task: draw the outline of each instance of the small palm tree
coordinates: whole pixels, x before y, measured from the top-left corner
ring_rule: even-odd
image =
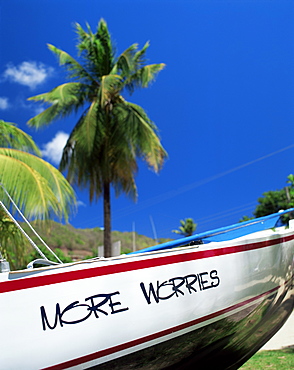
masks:
[[[182,235],[185,237],[191,236],[196,230],[197,225],[193,220],[192,218],[188,218],[184,220],[180,220],[180,224],[181,224],[178,230],[172,230],[172,232]]]
[[[116,58],[114,49],[105,20],[100,20],[96,32],[92,32],[89,25],[85,31],[80,25],[76,24],[78,39],[77,47],[80,59],[80,63],[67,53],[51,45],[48,47],[58,58],[60,65],[64,66],[71,81],[58,86],[49,92],[29,98],[43,103],[50,104],[48,108],[38,115],[29,120],[28,124],[37,128],[82,109],[82,114],[71,133],[64,149],[60,167],[61,171],[67,171],[67,177],[71,183],[75,183],[81,188],[88,188],[90,201],[97,200],[102,195],[104,200],[104,249],[106,258],[111,255],[111,222],[110,187],[113,186],[117,196],[123,192],[136,199],[137,193],[134,177],[137,170],[137,158],[142,158],[157,173],[162,166],[166,153],[160,142],[156,127],[141,107],[133,103],[126,101],[122,94],[125,89],[131,93],[137,88],[146,87],[154,80],[156,74],[163,69],[164,64],[157,64],[145,65],[145,57],[149,44],[147,43],[140,51],[137,44],[133,44]]]

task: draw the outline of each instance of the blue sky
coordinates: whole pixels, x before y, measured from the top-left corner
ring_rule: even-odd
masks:
[[[139,196],[136,204],[123,195],[119,199],[112,198],[113,230],[138,232],[152,237],[177,237],[170,230],[178,228],[180,219],[192,217],[197,224],[199,232],[237,222],[244,215],[251,216],[262,193],[284,187],[289,174],[294,172],[294,68],[294,1],[272,0],[239,1],[135,0],[0,0],[0,118],[16,124],[31,135],[42,150],[46,160],[57,165],[64,141],[77,120],[75,116],[57,122],[39,131],[31,130],[25,123],[38,112],[39,106],[27,101],[28,97],[47,91],[65,81],[65,74],[45,44],[50,43],[76,57],[74,23],[78,22],[84,27],[87,21],[94,31],[100,18],[105,19],[119,53],[135,42],[142,47],[149,39],[148,63],[165,63],[166,67],[158,76],[155,83],[149,89],[137,91],[127,99],[142,106],[158,127],[163,144],[169,156],[159,176],[151,171],[141,162],[136,179]],[[103,226],[102,201],[89,205],[87,192],[76,189],[80,207],[69,223],[80,228]]]

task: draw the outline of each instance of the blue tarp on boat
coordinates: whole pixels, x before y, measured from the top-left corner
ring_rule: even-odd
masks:
[[[294,212],[294,208],[290,208],[290,209],[283,211],[270,215],[248,221],[217,229],[206,232],[200,233],[187,237],[172,241],[133,252],[130,254],[142,253],[156,251],[178,247],[191,244],[196,244],[201,241],[206,242],[230,240],[256,232],[276,227],[280,220],[282,215],[289,213]]]

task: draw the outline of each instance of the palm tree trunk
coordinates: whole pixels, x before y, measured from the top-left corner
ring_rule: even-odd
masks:
[[[110,184],[108,183],[104,183],[104,256],[107,257],[111,257],[111,213],[110,194]]]

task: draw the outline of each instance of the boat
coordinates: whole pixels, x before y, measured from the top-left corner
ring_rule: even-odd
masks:
[[[283,226],[280,220],[294,208],[271,215],[169,242],[122,256],[109,258],[98,258],[70,263],[53,262],[44,256],[30,263],[26,269],[10,272],[8,261],[2,259],[0,263],[0,282],[1,354],[0,369],[46,370],[75,369],[123,370],[130,369],[237,369],[257,351],[280,329],[292,312],[294,301],[293,267],[294,261],[294,220]],[[20,225],[1,202],[11,218]]]

